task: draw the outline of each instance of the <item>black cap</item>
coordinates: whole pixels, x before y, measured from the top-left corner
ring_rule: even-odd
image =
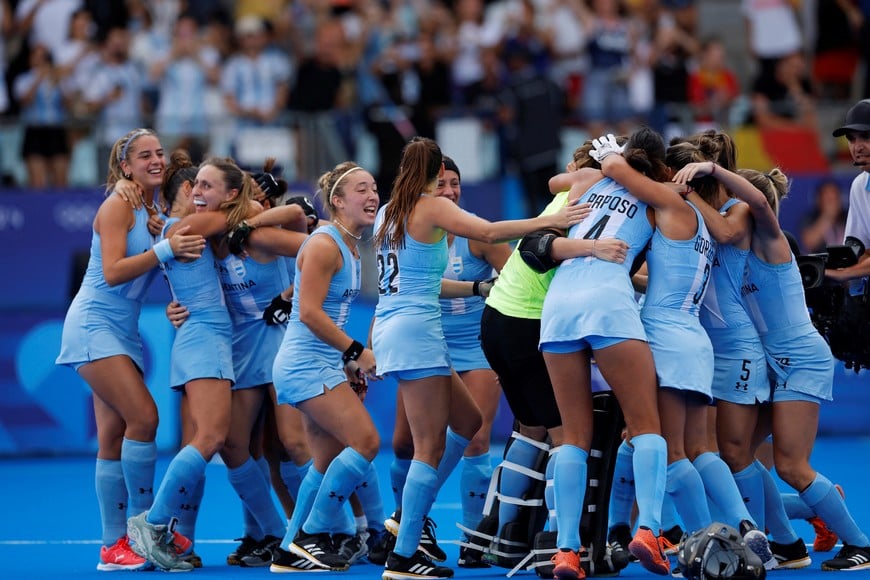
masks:
[[[849,110],[846,116],[845,124],[841,127],[833,131],[833,136],[838,137],[844,135],[849,131],[870,131],[870,99],[865,99],[860,101],[851,108]]]

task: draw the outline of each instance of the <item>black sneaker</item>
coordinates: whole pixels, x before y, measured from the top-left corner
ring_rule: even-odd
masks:
[[[378,531],[373,528],[367,528],[369,535],[367,540],[368,548],[368,552],[367,559],[373,564],[380,566],[384,566],[388,556],[395,546],[395,536],[390,533],[385,529]]]
[[[845,544],[834,558],[823,562],[820,569],[827,571],[834,571],[845,570],[850,571],[866,569],[870,568],[870,546],[862,548]]]
[[[447,557],[445,552],[438,546],[434,530],[437,526],[434,521],[430,517],[426,516],[424,522],[418,547],[418,550],[422,551],[430,558],[438,562],[446,561]],[[385,529],[389,531],[393,536],[398,536],[401,519],[401,509],[394,512],[384,523]]]
[[[445,578],[453,577],[454,573],[449,567],[436,565],[422,550],[417,550],[413,556],[407,558],[391,552],[388,556],[382,576],[382,580],[430,579]]]
[[[442,562],[446,561],[447,557],[446,553],[438,546],[435,534],[436,523],[430,517],[426,516],[421,535],[420,544],[418,548],[433,560],[438,562]]]
[[[266,535],[248,555],[242,557],[240,563],[240,567],[265,567],[271,565],[274,550],[280,546],[281,538],[271,535]]]
[[[809,566],[813,562],[810,558],[805,544],[803,540],[799,538],[795,542],[788,544],[782,544],[773,541],[769,542],[771,550],[777,563],[774,569],[797,569]]]
[[[338,551],[329,533],[308,534],[300,529],[289,548],[289,551],[298,556],[305,558],[320,568],[335,571],[342,571],[347,570],[349,566],[347,560],[338,555]]]
[[[272,555],[272,561],[270,567],[270,571],[274,573],[311,572],[327,572],[328,570],[320,567],[303,557],[294,554],[279,547],[274,548]]]
[[[360,530],[353,536],[346,534],[333,534],[333,542],[338,548],[338,555],[345,559],[350,566],[368,554],[368,546],[367,542],[369,535],[368,530]]]
[[[619,524],[612,527],[609,532],[607,541],[610,552],[610,557],[613,567],[618,570],[626,568],[630,562],[636,561],[636,559],[628,550],[628,545],[632,541],[631,528],[626,524]]]
[[[238,538],[235,540],[241,542],[234,551],[229,554],[226,559],[227,564],[233,566],[237,566],[241,565],[242,558],[251,554],[253,550],[257,547],[257,541],[250,536],[246,535],[242,538]]]

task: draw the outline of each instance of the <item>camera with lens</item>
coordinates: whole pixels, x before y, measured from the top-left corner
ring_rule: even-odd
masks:
[[[867,277],[842,283],[825,278],[825,269],[835,269],[848,267],[856,263],[865,250],[861,241],[853,237],[847,237],[845,244],[827,247],[824,253],[797,256],[797,262],[805,291],[806,301],[813,324],[828,343],[835,358],[844,362],[846,367],[857,372],[862,368],[870,368],[870,288]]]

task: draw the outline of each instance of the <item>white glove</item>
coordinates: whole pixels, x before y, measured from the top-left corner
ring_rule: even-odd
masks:
[[[594,160],[600,163],[607,157],[613,154],[622,154],[625,147],[624,145],[620,146],[617,142],[616,137],[612,134],[609,134],[592,140],[592,145],[593,147],[589,154]]]

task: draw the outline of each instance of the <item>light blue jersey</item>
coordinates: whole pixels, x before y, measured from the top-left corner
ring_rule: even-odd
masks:
[[[802,279],[793,255],[788,263],[778,264],[768,264],[752,253],[747,260],[747,276],[743,288],[744,299],[751,318],[759,334],[770,367],[776,375],[773,396],[775,402],[779,391],[789,391],[804,394],[819,399],[832,400],[834,360],[828,345],[812,324],[806,305]]]
[[[262,318],[265,309],[275,297],[290,284],[284,259],[280,257],[266,262],[259,262],[250,257],[243,258],[230,254],[217,262],[221,284],[233,325],[233,363],[236,380],[233,389],[240,389],[262,386],[272,382],[272,365],[281,343],[285,329],[285,325],[267,325]]]
[[[709,279],[716,246],[698,210],[693,206],[698,225],[695,236],[687,240],[673,240],[666,237],[657,228],[653,234],[646,260],[649,272],[648,286],[641,312],[641,317],[654,359],[659,386],[698,392],[710,398],[713,375],[713,351],[711,343],[698,318],[699,311]]]
[[[322,394],[325,387],[331,389],[347,381],[342,362],[342,352],[323,342],[299,318],[299,293],[295,292],[292,301],[292,309],[285,334],[273,366],[273,379],[279,403],[295,405]],[[344,329],[350,313],[351,304],[359,294],[361,283],[360,259],[352,254],[335,225],[330,224],[319,227],[304,243],[300,251],[316,236],[326,235],[331,237],[338,246],[342,257],[342,268],[332,277],[322,309],[340,329]],[[302,273],[297,266],[295,277],[297,284],[301,282]]]
[[[700,321],[709,336],[714,352],[713,397],[738,404],[752,405],[770,400],[770,387],[767,372],[767,365],[760,339],[742,300],[741,289],[744,280],[749,249],[744,250],[729,244],[718,244],[713,263],[710,280],[699,315]],[[723,214],[740,201],[731,197],[719,210]]]
[[[67,313],[63,329],[61,350],[56,362],[77,369],[85,363],[117,355],[128,355],[140,370],[144,369],[142,344],[138,329],[138,319],[145,294],[156,272],[156,268],[127,282],[111,286],[105,280],[99,234],[94,230],[92,237],[89,262],[80,288]],[[126,236],[126,258],[152,249],[154,238],[147,229],[148,213],[144,207],[134,211],[135,219],[133,227]]]
[[[378,282],[379,299],[375,312],[372,340],[379,373],[385,373],[452,366],[442,327],[439,297],[442,277],[448,261],[447,235],[434,244],[419,242],[406,233],[403,246],[397,249],[383,247],[377,248]],[[385,205],[379,211],[374,227],[377,232],[384,218]]]
[[[441,299],[442,325],[454,369],[458,372],[490,368],[481,348],[480,335],[480,321],[484,306],[484,298],[476,296],[458,298]],[[493,274],[493,267],[487,262],[471,253],[468,239],[456,236],[448,248],[448,263],[442,277],[453,280],[470,281],[489,279]]]
[[[234,382],[234,374],[232,362],[232,325],[225,301],[217,271],[217,264],[209,242],[205,244],[201,257],[185,262],[171,259],[162,266],[174,300],[188,309],[190,315],[177,330],[171,352],[170,385],[177,390],[194,379],[211,378],[225,379]],[[169,218],[164,225],[164,236],[170,227],[179,218]]]
[[[540,343],[542,350],[547,350],[547,345],[581,340],[591,336],[646,340],[630,276],[630,270],[635,259],[646,247],[654,231],[647,216],[647,204],[635,197],[625,188],[610,178],[603,178],[581,196],[579,203],[589,202],[593,211],[583,221],[569,228],[568,237],[574,239],[600,239],[615,238],[625,241],[629,247],[624,263],[619,264],[588,256],[566,260],[558,268],[547,293],[544,303]]]

